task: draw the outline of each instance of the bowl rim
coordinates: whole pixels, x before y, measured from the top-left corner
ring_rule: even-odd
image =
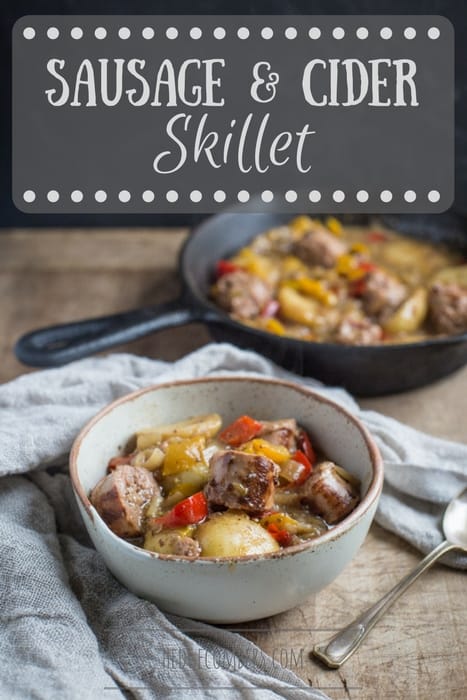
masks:
[[[91,522],[96,517],[102,522],[108,535],[120,544],[135,550],[146,558],[167,561],[187,561],[200,564],[239,563],[288,557],[307,550],[314,550],[320,545],[337,540],[359,522],[378,499],[382,490],[384,475],[384,464],[379,449],[369,431],[358,418],[340,404],[309,388],[287,380],[241,374],[234,376],[214,376],[177,380],[151,385],[129,393],[109,403],[84,425],[72,444],[69,459],[69,471],[73,489]],[[234,557],[199,557],[194,559],[188,556],[157,553],[146,550],[118,536],[108,527],[90,501],[79,478],[78,463],[81,445],[94,426],[115,409],[124,404],[138,399],[145,394],[171,388],[196,384],[253,382],[261,384],[273,385],[294,391],[331,407],[340,413],[358,429],[368,450],[373,470],[372,478],[366,493],[354,510],[340,522],[319,536],[296,545],[265,554],[257,554]]]

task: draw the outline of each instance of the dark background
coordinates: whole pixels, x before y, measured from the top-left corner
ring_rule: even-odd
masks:
[[[198,220],[201,216],[177,215],[98,215],[33,215],[20,212],[11,201],[11,30],[14,23],[20,16],[32,14],[255,14],[433,14],[446,16],[454,25],[456,40],[456,192],[453,210],[460,215],[467,216],[467,2],[460,0],[259,0],[254,2],[243,0],[220,2],[213,0],[199,0],[195,3],[188,0],[85,0],[3,0],[0,12],[0,83],[1,87],[0,130],[0,227],[62,226],[125,226],[186,225]]]

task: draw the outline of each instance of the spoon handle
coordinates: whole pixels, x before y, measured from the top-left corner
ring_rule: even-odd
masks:
[[[373,627],[381,618],[391,606],[418,577],[448,551],[459,548],[458,546],[447,541],[444,541],[431,552],[408,574],[392,589],[370,608],[359,616],[347,626],[326,642],[315,645],[312,653],[331,668],[338,668],[355,652]]]

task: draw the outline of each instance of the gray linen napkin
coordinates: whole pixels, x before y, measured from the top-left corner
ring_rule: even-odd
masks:
[[[193,697],[326,698],[325,694],[308,686],[239,635],[223,629],[161,613],[156,606],[132,595],[109,574],[88,539],[75,504],[66,470],[66,455],[79,429],[105,404],[131,391],[155,383],[193,377],[234,374],[278,376],[310,386],[346,406],[363,420],[376,438],[385,460],[386,481],[376,520],[426,553],[442,539],[439,523],[445,504],[467,483],[467,446],[430,437],[374,412],[362,412],[347,393],[286,372],[259,355],[224,344],[211,344],[172,364],[123,354],[84,360],[62,368],[25,375],[0,387],[0,538],[1,568],[0,698],[99,698],[132,696],[140,698]],[[467,569],[467,558],[454,555],[449,563]]]

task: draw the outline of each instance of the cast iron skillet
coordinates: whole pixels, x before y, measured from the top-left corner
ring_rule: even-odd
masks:
[[[250,213],[235,211],[208,218],[189,237],[180,254],[179,268],[183,282],[183,290],[179,298],[167,303],[108,316],[50,327],[32,332],[20,338],[15,348],[16,356],[24,363],[35,367],[58,366],[160,330],[193,322],[208,323],[215,341],[229,341],[243,348],[256,350],[293,372],[317,378],[327,383],[341,385],[359,396],[369,396],[408,390],[431,382],[452,372],[467,362],[467,334],[427,340],[409,344],[354,347],[328,343],[317,343],[278,336],[240,324],[216,307],[208,298],[214,266],[217,260],[228,257],[259,233],[288,221],[290,214]],[[384,222],[409,236],[445,242],[452,247],[467,251],[467,239],[459,224],[448,215],[425,217],[412,216],[386,218]],[[368,223],[368,217],[359,216],[357,223]],[[353,221],[356,217],[343,217]]]

